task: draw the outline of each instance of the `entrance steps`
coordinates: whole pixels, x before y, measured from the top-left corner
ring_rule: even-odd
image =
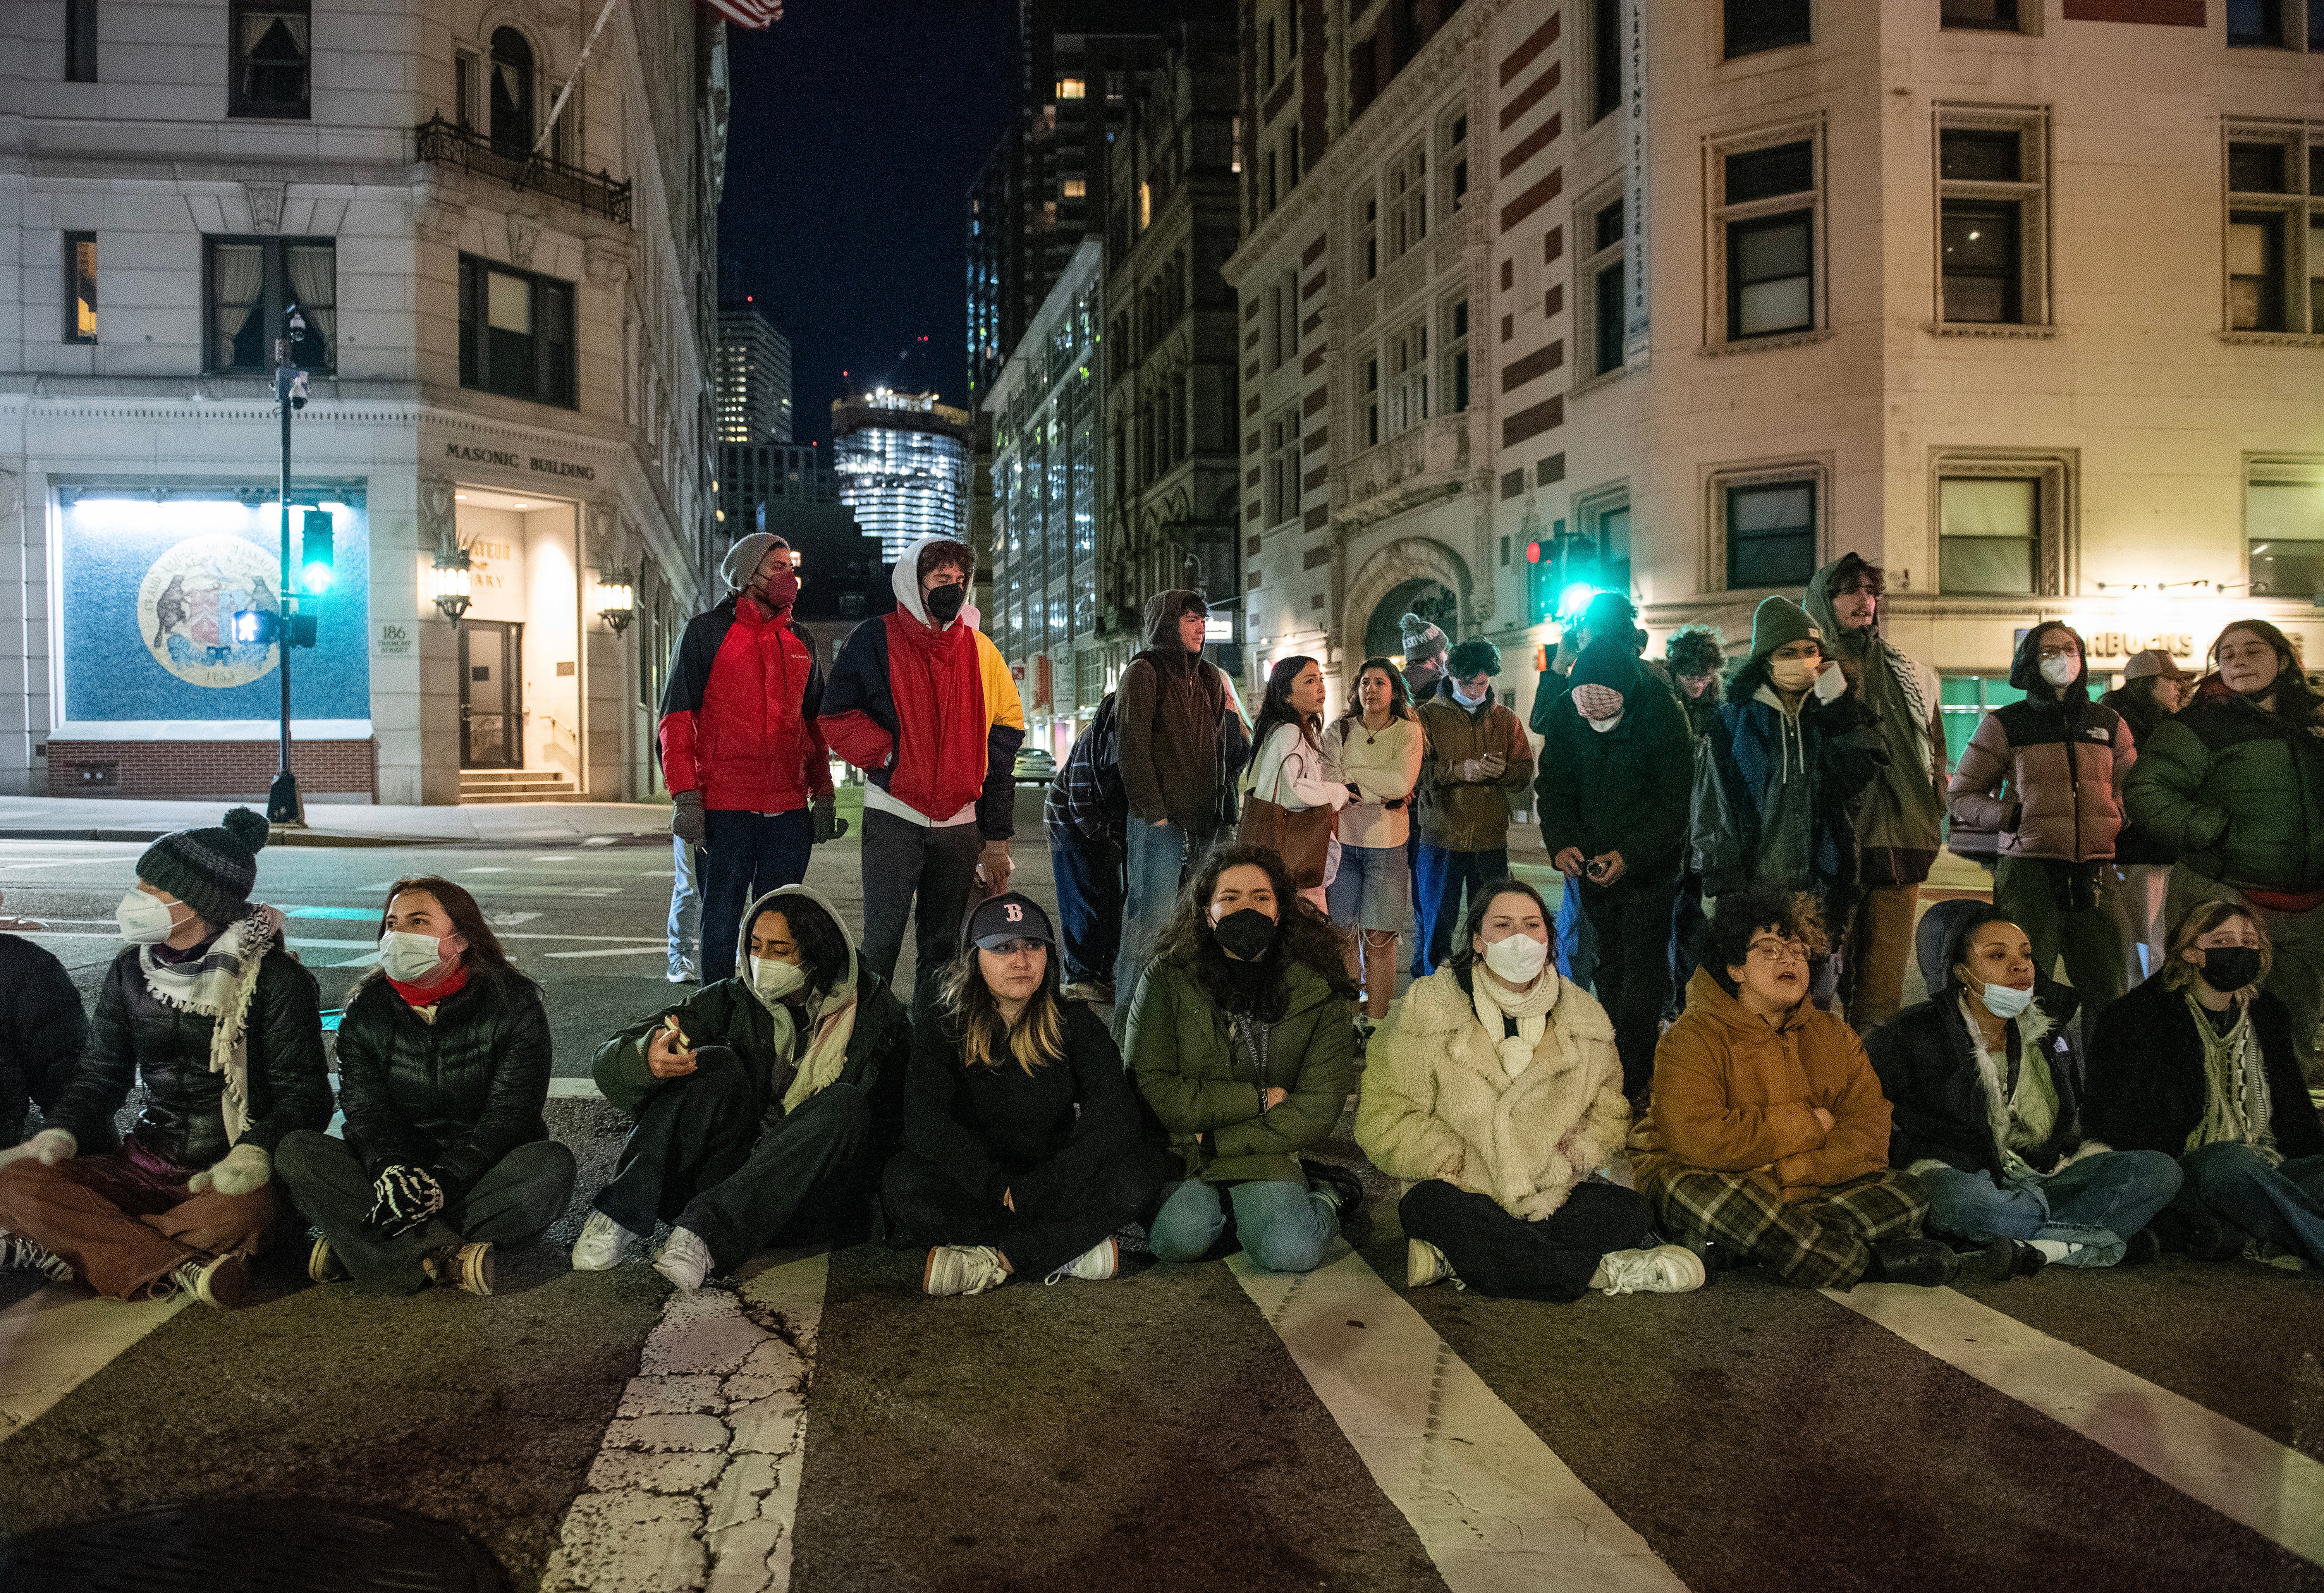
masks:
[[[503,770],[466,769],[461,771],[460,802],[464,805],[510,804],[584,800],[583,795],[576,790],[562,770],[507,769]]]

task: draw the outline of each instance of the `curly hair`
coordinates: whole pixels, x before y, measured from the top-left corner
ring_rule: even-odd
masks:
[[[1452,648],[1447,659],[1447,674],[1452,678],[1465,679],[1480,673],[1497,677],[1501,672],[1501,660],[1499,649],[1489,642],[1480,639],[1470,639]]]
[[[1827,590],[1836,596],[1859,586],[1877,600],[1886,594],[1885,571],[1880,566],[1871,564],[1855,551],[1845,553],[1836,563]]]
[[[2261,915],[2243,904],[2223,900],[2203,900],[2192,906],[2169,933],[2162,976],[2167,988],[2190,991],[2200,981],[2200,969],[2183,959],[2181,953],[2193,947],[2200,937],[2238,917],[2251,924],[2258,936],[2261,967],[2252,988],[2264,988],[2273,965],[2273,943]]]
[[[1696,947],[1698,961],[1729,996],[1737,988],[1727,970],[1745,964],[1752,940],[1762,930],[1771,929],[1784,938],[1805,944],[1811,962],[1827,955],[1830,944],[1819,906],[1812,894],[1790,892],[1778,887],[1756,885],[1720,895],[1713,916],[1698,931]]]
[[[1665,645],[1665,659],[1674,675],[1696,676],[1717,674],[1724,666],[1725,657],[1722,632],[1708,624],[1697,623],[1684,625],[1672,634]]]
[[[1171,919],[1155,944],[1153,960],[1171,962],[1195,971],[1198,983],[1217,1000],[1230,999],[1236,986],[1230,962],[1213,932],[1208,908],[1222,874],[1241,865],[1259,868],[1268,874],[1276,897],[1278,929],[1262,965],[1271,971],[1261,1001],[1273,1010],[1259,1010],[1255,1015],[1269,1022],[1280,1017],[1285,997],[1284,976],[1293,963],[1303,963],[1323,976],[1335,995],[1352,1000],[1359,991],[1346,971],[1346,943],[1342,934],[1299,893],[1277,852],[1269,848],[1231,845],[1213,852],[1183,889]]]

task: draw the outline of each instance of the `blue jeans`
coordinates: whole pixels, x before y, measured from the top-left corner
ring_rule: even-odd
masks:
[[[1318,1266],[1324,1248],[1339,1230],[1335,1209],[1325,1196],[1289,1182],[1247,1181],[1225,1186],[1227,1199],[1231,1201],[1240,1247],[1259,1266],[1272,1272],[1305,1272]],[[1154,1255],[1162,1261],[1193,1261],[1206,1254],[1226,1228],[1226,1214],[1220,1186],[1191,1180],[1166,1186],[1165,1198],[1150,1230],[1149,1242]]]
[[[1093,842],[1076,832],[1060,833],[1052,829],[1047,837],[1057,902],[1065,978],[1067,982],[1111,983],[1120,950],[1124,867],[1122,848],[1111,843]]]
[[[1152,946],[1168,923],[1176,907],[1182,879],[1211,848],[1211,835],[1190,832],[1179,824],[1151,824],[1132,815],[1127,820],[1124,882],[1119,948],[1114,967],[1116,999],[1112,1026],[1118,1039],[1122,1032]]]
[[[732,977],[736,971],[742,914],[755,896],[803,880],[813,849],[812,820],[807,808],[776,815],[741,810],[710,810],[706,813],[706,836],[700,858],[703,910],[700,970],[704,984]]]
[[[2064,1264],[2083,1266],[2110,1266],[2122,1257],[2128,1239],[2177,1195],[2181,1180],[2178,1163],[2163,1153],[2145,1149],[2097,1153],[2046,1176],[2034,1175],[2015,1188],[2000,1184],[1989,1174],[1941,1166],[1917,1174],[1930,1198],[1929,1229],[1981,1243],[2002,1236],[2021,1240],[2049,1239],[2081,1247]]]
[[[2189,1195],[2255,1238],[2300,1252],[2312,1267],[2324,1268],[2324,1155],[2287,1160],[2272,1168],[2251,1148],[2239,1143],[2215,1143],[2189,1153],[2180,1159]]]
[[[1486,885],[1508,875],[1507,848],[1487,851],[1458,852],[1423,842],[1419,848],[1416,880],[1419,976],[1432,972],[1452,954],[1454,936],[1461,920],[1463,890],[1472,897]]]
[[[1563,879],[1554,916],[1554,947],[1558,965],[1565,977],[1578,987],[1595,994],[1595,974],[1599,958],[1598,939],[1593,923],[1583,909],[1580,880]]]
[[[678,975],[687,963],[697,966],[703,907],[698,878],[696,847],[682,838],[673,835],[674,882],[668,920],[669,968],[671,974]]]

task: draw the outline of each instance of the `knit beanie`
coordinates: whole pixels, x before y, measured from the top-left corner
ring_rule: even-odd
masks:
[[[1638,668],[1636,656],[1624,640],[1614,636],[1599,636],[1581,651],[1569,678],[1572,686],[1601,686],[1625,695],[1630,690]]]
[[[244,915],[255,883],[256,852],[265,846],[270,830],[266,817],[245,806],[227,811],[219,827],[179,831],[161,836],[138,859],[136,876],[185,903],[211,925],[223,927]]]
[[[1787,643],[1806,640],[1822,641],[1821,632],[1800,603],[1777,594],[1766,598],[1754,613],[1750,658],[1758,661]]]
[[[1404,656],[1408,668],[1443,653],[1448,643],[1441,628],[1424,620],[1417,613],[1406,612],[1400,617],[1399,625]]]
[[[722,564],[722,575],[728,589],[740,592],[747,585],[768,550],[776,547],[788,547],[785,539],[770,532],[753,532],[739,538],[729,549]]]

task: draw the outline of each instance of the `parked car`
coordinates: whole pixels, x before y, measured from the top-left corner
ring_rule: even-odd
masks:
[[[1021,750],[1015,760],[1014,778],[1020,782],[1047,784],[1054,780],[1058,769],[1054,757],[1046,750],[1032,748]]]

